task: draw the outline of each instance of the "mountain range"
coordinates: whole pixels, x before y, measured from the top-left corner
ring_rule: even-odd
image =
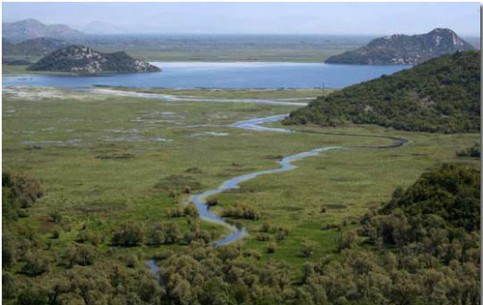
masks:
[[[3,39],[4,39],[12,43],[16,43],[31,39],[43,37],[47,37],[59,39],[75,39],[82,38],[85,34],[66,25],[60,24],[55,24],[51,25],[45,24],[35,19],[28,19],[10,23],[3,23],[2,33]]]

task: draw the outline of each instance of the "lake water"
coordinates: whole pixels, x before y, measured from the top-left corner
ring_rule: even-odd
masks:
[[[319,87],[334,88],[340,88],[367,80],[373,79],[385,74],[389,75],[398,71],[409,68],[411,66],[374,66],[352,65],[332,65],[321,63],[255,62],[239,62],[221,63],[199,62],[157,62],[153,63],[164,71],[155,73],[144,73],[122,74],[99,76],[64,76],[42,75],[3,75],[3,86],[49,86],[73,88],[97,85],[135,87],[172,88],[222,88],[229,89],[262,88],[270,89],[277,88],[315,88]]]

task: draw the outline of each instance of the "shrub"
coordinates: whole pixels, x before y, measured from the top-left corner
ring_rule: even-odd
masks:
[[[72,245],[64,252],[63,257],[66,263],[66,267],[73,267],[74,265],[78,265],[85,266],[93,264],[96,256],[96,254],[92,246],[84,245]]]
[[[54,210],[50,212],[49,211],[48,218],[50,222],[59,223],[62,221],[62,217],[61,213],[57,210]]]
[[[211,198],[207,200],[206,204],[210,207],[212,207],[218,205],[218,199],[216,198]]]
[[[181,238],[181,234],[179,228],[176,223],[172,222],[164,222],[158,223],[153,225],[149,233],[149,243],[153,245],[173,244],[178,242]]]
[[[191,203],[184,208],[183,213],[186,216],[194,217],[195,218],[199,217],[199,213],[195,205]]]
[[[78,234],[76,240],[77,242],[82,243],[86,243],[88,242],[95,246],[96,246],[101,243],[101,239],[98,234],[95,233],[86,227],[82,229],[81,229]]]
[[[36,251],[32,253],[28,253],[25,258],[25,264],[22,269],[22,272],[30,276],[37,276],[49,271],[50,269],[50,263],[47,257],[43,256],[43,255],[40,251]]]
[[[114,233],[112,237],[112,244],[116,246],[125,246],[123,247],[135,246],[143,242],[144,236],[144,232],[143,227],[138,223],[132,222],[128,222],[120,225]]]
[[[269,241],[272,239],[270,235],[265,233],[260,233],[256,235],[256,239],[259,241],[264,241],[262,242]]]
[[[271,254],[274,253],[275,253],[277,247],[276,243],[270,243],[267,248],[267,253]]]
[[[224,209],[223,212],[223,216],[226,217],[240,218],[241,219],[256,220],[260,218],[259,212],[255,210],[255,209],[244,204],[236,204],[235,207],[229,207]]]
[[[275,230],[276,238],[278,241],[282,241],[287,237],[289,233],[289,229],[284,227],[277,227]]]
[[[349,249],[353,247],[355,242],[355,233],[353,232],[346,233],[342,230],[340,231],[339,231],[335,239],[336,244],[337,248],[337,251],[340,252],[345,249]]]
[[[308,258],[309,257],[312,255],[314,250],[313,245],[308,242],[304,242],[301,246],[301,252],[303,256]]]
[[[175,218],[184,216],[184,210],[179,207],[175,207],[168,210],[167,213],[168,218]]]

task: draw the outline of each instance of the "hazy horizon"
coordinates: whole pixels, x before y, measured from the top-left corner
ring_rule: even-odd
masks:
[[[13,22],[31,18],[36,19],[46,24],[65,24],[87,33],[98,28],[100,32],[106,33],[186,35],[200,34],[225,35],[360,35],[419,34],[428,32],[435,28],[449,28],[463,36],[480,36],[480,7],[478,2],[462,3],[183,3],[3,3],[3,22]]]

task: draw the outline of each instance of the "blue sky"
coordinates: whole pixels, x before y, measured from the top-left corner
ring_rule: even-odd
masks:
[[[130,32],[159,33],[210,33],[214,34],[231,33],[255,34],[259,33],[280,34],[383,34],[404,33],[408,34],[425,33],[436,27],[451,28],[461,35],[479,36],[480,6],[479,2],[465,3],[313,3],[143,3],[7,3],[3,2],[3,21],[9,22],[29,18],[35,18],[45,23],[62,23],[77,27],[81,27],[89,22],[98,20],[121,27]]]

